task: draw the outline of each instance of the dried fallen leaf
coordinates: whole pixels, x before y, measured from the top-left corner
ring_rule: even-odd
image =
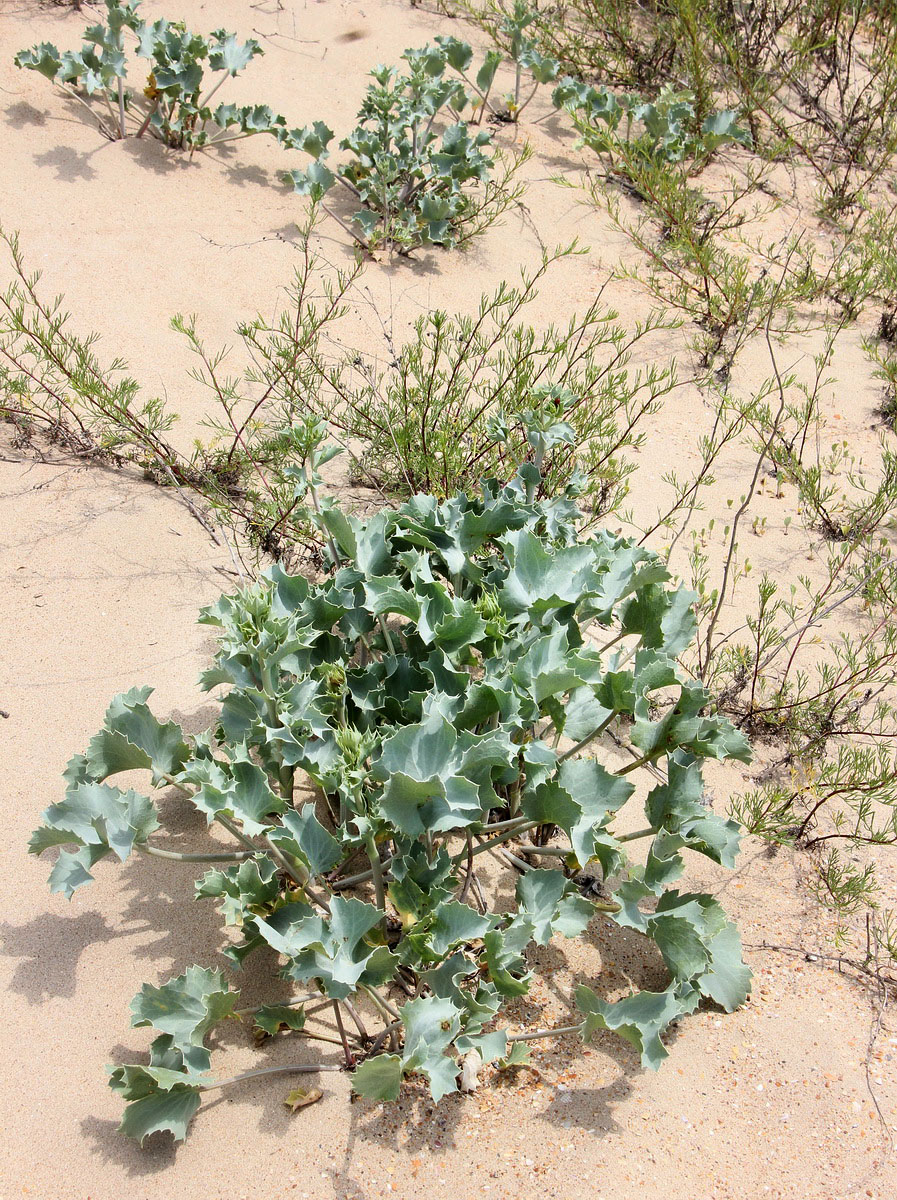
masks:
[[[286,1106],[290,1108],[291,1112],[295,1112],[316,1102],[323,1097],[323,1091],[319,1088],[315,1087],[307,1089],[298,1087],[290,1092],[284,1102]]]
[[[483,1061],[479,1053],[475,1050],[471,1050],[464,1057],[461,1068],[460,1091],[468,1093],[475,1091],[479,1086],[479,1073],[483,1065]]]

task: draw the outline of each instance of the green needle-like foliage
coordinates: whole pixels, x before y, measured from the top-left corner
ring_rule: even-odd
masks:
[[[330,568],[317,583],[272,566],[256,584],[205,609],[200,619],[219,633],[215,664],[202,678],[204,690],[223,689],[216,728],[191,740],[150,715],[145,688],[114,699],[102,730],[68,768],[66,799],[48,809],[30,849],[65,846],[51,884],[71,895],[109,851],[188,858],[151,842],[160,822],[152,800],[106,782],[118,772],[145,769],[155,787],[175,784],[238,841],[197,883],[197,898],[212,898],[235,933],[225,953],[235,965],[265,946],[280,955],[283,976],[356,1019],[356,1004],[374,1004],[383,1032],[342,1035],[355,1090],[368,1098],[393,1099],[408,1075],[424,1076],[435,1100],[457,1090],[461,1062],[520,1062],[525,1048],[499,1021],[504,1001],[529,991],[528,949],[557,935],[579,938],[600,914],[656,943],[670,974],[667,989],[607,1000],[581,985],[571,1031],[615,1030],[635,1046],[645,1066],[656,1067],[665,1055],[662,1032],[706,997],[729,1011],[744,1002],[750,983],[737,932],[714,897],[677,890],[687,849],[732,867],[739,829],[703,804],[702,759],[750,758],[747,742],[724,718],[703,715],[709,695],[676,665],[695,633],[691,593],[673,586],[659,557],[609,532],[584,536],[575,488],[541,499],[538,467],[525,463],[508,483],[486,479],[477,495],[415,496],[399,508],[360,521],[319,495],[319,467],[332,454],[311,424],[309,457],[295,470],[296,496],[321,534]],[[122,1129],[139,1138],[163,1128],[182,1139],[203,1089],[215,1085],[204,1040],[217,1021],[237,1016],[236,995],[220,972],[196,967],[159,986],[145,985],[132,1004],[133,1024],[156,1029],[150,1065],[116,1067],[110,1081],[128,1103]],[[288,1030],[305,1037],[303,995],[256,1011],[260,1036]],[[486,851],[519,872],[512,904],[489,907],[490,881],[479,876]],[[629,775],[649,765],[665,779],[648,790],[641,817],[619,824],[636,788]],[[603,737],[611,728],[629,750],[622,762]],[[317,801],[296,795],[300,776],[315,786]],[[644,838],[648,857],[629,858],[628,847]],[[532,433],[548,443],[557,430],[541,425]]]

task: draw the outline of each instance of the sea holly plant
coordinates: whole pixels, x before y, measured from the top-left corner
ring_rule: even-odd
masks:
[[[293,468],[297,497],[319,529],[329,566],[317,583],[272,566],[257,583],[204,609],[200,620],[218,631],[219,649],[200,686],[221,696],[215,728],[192,739],[151,713],[147,687],[114,698],[101,730],[67,767],[65,797],[47,810],[30,846],[34,854],[61,846],[50,887],[69,896],[88,883],[102,858],[139,855],[209,865],[195,886],[198,900],[215,903],[229,931],[224,956],[237,969],[259,948],[276,951],[289,988],[255,1010],[239,1009],[239,994],[222,971],[198,965],[172,980],[144,985],[132,1003],[132,1024],[155,1030],[149,1063],[115,1066],[109,1082],[127,1103],[121,1129],[140,1139],[160,1129],[182,1138],[205,1090],[232,1082],[212,1075],[208,1036],[221,1020],[253,1019],[258,1036],[337,1039],[356,1092],[371,1099],[393,1100],[407,1077],[423,1077],[436,1100],[474,1083],[483,1065],[524,1062],[528,1040],[617,1031],[652,1069],[666,1056],[663,1031],[706,999],[730,1012],[744,1001],[751,983],[736,930],[712,895],[679,890],[687,850],[731,867],[738,847],[738,826],[705,807],[702,760],[750,757],[746,739],[722,718],[703,715],[709,696],[676,665],[695,634],[692,593],[671,585],[664,562],[645,548],[606,532],[584,537],[575,483],[542,499],[536,461],[523,462],[510,482],[486,480],[477,495],[415,496],[400,507],[358,520],[320,493],[320,467],[332,453],[312,424],[303,461]],[[602,936],[602,920],[633,930],[659,949],[670,977],[662,990],[613,995],[600,982],[578,986],[570,1021],[556,1027],[513,1031],[502,1017],[504,1003],[530,990],[530,948],[558,937]],[[189,854],[167,848],[153,795],[113,785],[116,773],[144,771],[151,790],[177,789],[232,840],[234,848]],[[534,460],[568,430],[533,427]],[[640,777],[650,784],[638,814],[629,814]],[[277,1070],[344,1069],[307,1061]],[[336,1030],[320,1033],[321,1010],[332,1013]]]
[[[494,97],[496,77],[505,59],[501,52],[495,49],[487,51],[479,68],[473,72],[473,51],[470,45],[452,36],[438,36],[435,40],[450,67],[460,75],[469,89],[468,97],[480,122],[486,112],[497,120],[516,122],[535,96],[540,86],[554,82],[561,71],[557,60],[541,53],[526,31],[536,19],[536,14],[518,0],[511,12],[505,14],[498,30],[508,47],[508,57],[514,69],[514,89],[503,94],[497,103]]]
[[[308,197],[347,229],[361,246],[369,250],[385,245],[405,254],[423,245],[460,246],[494,222],[520,196],[522,188],[508,185],[514,172],[527,155],[524,151],[514,160],[501,160],[499,177],[492,178],[497,159],[490,154],[492,134],[484,129],[473,131],[460,114],[470,99],[462,81],[448,74],[449,55],[443,48],[429,46],[403,54],[407,73],[386,65],[375,68],[358,115],[358,124],[338,145],[350,155],[342,164],[331,163],[329,145],[335,135],[322,121],[283,136],[282,143],[310,154],[314,161],[304,170],[293,169],[287,176],[295,191]],[[337,186],[361,206],[345,221],[324,198]]]
[[[700,125],[695,117],[695,95],[687,90],[677,90],[667,83],[653,101],[646,101],[639,96],[615,92],[603,86],[591,86],[567,76],[560,80],[552,95],[554,105],[570,116],[583,144],[614,162],[632,156],[648,161],[672,164],[687,162],[690,167],[703,165],[718,147],[728,144],[751,145],[750,133],[738,125],[738,114],[733,110],[712,111]]]
[[[235,34],[219,29],[206,36],[191,32],[181,22],[145,21],[138,14],[139,4],[106,0],[106,23],[89,26],[83,32],[81,50],[61,52],[49,42],[19,52],[14,60],[18,67],[38,71],[89,110],[110,140],[149,133],[173,148],[198,148],[260,133],[282,137],[286,131],[286,120],[265,106],[210,105],[220,88],[264,51],[255,39],[240,42]],[[95,100],[104,105],[104,115],[98,115]],[[141,80],[136,87],[125,85],[128,80]],[[134,60],[147,59],[146,68]]]

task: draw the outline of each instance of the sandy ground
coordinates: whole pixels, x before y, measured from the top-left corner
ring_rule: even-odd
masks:
[[[0,442],[0,709],[0,791],[5,809],[0,973],[5,994],[0,1087],[0,1199],[109,1200],[193,1196],[216,1200],[371,1200],[375,1197],[551,1197],[560,1200],[754,1200],[758,1197],[890,1200],[897,1188],[886,1125],[897,1126],[897,1027],[889,1013],[878,1023],[866,991],[826,961],[762,949],[764,943],[831,951],[831,925],[803,887],[807,862],[748,841],[737,872],[692,876],[718,895],[740,926],[757,982],[750,1003],[732,1016],[700,1011],[670,1037],[671,1056],[658,1075],[644,1074],[627,1045],[607,1035],[584,1052],[568,1042],[534,1053],[535,1067],[434,1108],[412,1089],[394,1106],[351,1102],[346,1078],[324,1075],[324,1101],[291,1117],[282,1102],[290,1084],[278,1079],[246,1084],[204,1104],[185,1146],[155,1137],[143,1151],[115,1132],[121,1105],[105,1084],[104,1064],[144,1051],[148,1039],[128,1027],[128,1002],[143,981],[157,982],[195,962],[218,966],[219,930],[213,910],[191,904],[191,869],[144,860],[105,871],[70,904],[46,891],[47,864],[23,853],[40,811],[59,795],[62,767],[98,727],[110,696],[139,683],[155,686],[154,708],[198,732],[212,716],[193,684],[211,649],[195,612],[234,583],[229,558],[175,499],[128,475],[72,462],[35,462]],[[150,142],[108,143],[39,77],[12,68],[12,52],[43,38],[72,46],[89,16],[21,0],[0,0],[0,223],[19,231],[30,268],[42,270],[48,292],[64,291],[79,328],[102,331],[101,354],[124,357],[149,391],[165,395],[182,418],[176,440],[186,447],[209,412],[207,398],[187,376],[190,356],[167,324],[172,313],[199,311],[209,343],[227,342],[236,321],[273,310],[295,264],[295,225],[303,203],[277,182],[281,152],[257,138],[189,163]],[[534,321],[565,320],[588,303],[613,262],[636,256],[609,221],[549,181],[581,160],[547,122],[523,130],[535,147],[526,206],[464,254],[370,267],[343,335],[370,353],[379,345],[381,316],[399,336],[431,306],[470,311],[483,291],[535,264],[541,247],[579,236],[591,251],[552,271],[530,316]],[[199,3],[181,0],[163,12],[200,28],[223,26],[262,38],[267,53],[234,84],[229,97],[266,101],[297,125],[321,116],[339,130],[354,115],[369,67],[456,25],[396,0],[359,3]],[[554,944],[537,955],[541,981],[515,1019],[543,1024],[562,1018],[574,983],[604,970],[610,979],[649,982],[659,977],[618,928],[599,920],[584,945]],[[694,435],[709,410],[695,388],[673,393],[640,459],[632,506],[644,516],[663,501],[662,474],[694,457]],[[846,334],[832,373],[852,382],[848,393],[834,385],[826,399],[832,426],[870,455],[876,446],[875,385],[855,383],[861,329]],[[215,1066],[227,1072],[288,1060],[296,1047],[282,1039],[256,1052],[247,1031],[234,1027],[216,1045]],[[758,564],[787,573],[796,543],[785,536],[783,505],[774,494],[760,502],[770,531],[749,547]],[[176,836],[196,847],[207,837],[204,821],[171,799],[166,810]],[[321,230],[321,250],[338,266],[352,262],[346,237],[330,226]],[[627,284],[612,295],[626,320],[648,311],[645,296]],[[263,994],[271,964],[262,962],[240,981],[249,1002]],[[760,350],[749,349],[740,368],[745,386],[770,372]],[[736,494],[744,460],[735,454],[714,495]],[[744,784],[740,770],[712,780],[718,800]],[[660,359],[683,348],[678,334],[653,349]],[[897,870],[884,862],[891,904]]]

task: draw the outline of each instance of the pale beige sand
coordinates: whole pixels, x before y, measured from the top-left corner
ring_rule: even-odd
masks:
[[[327,1074],[324,1101],[291,1117],[283,1105],[287,1079],[245,1084],[204,1104],[184,1147],[157,1137],[142,1151],[115,1132],[121,1104],[105,1085],[104,1064],[144,1051],[149,1039],[128,1027],[128,1002],[144,980],[156,982],[196,961],[215,966],[219,934],[213,911],[191,903],[192,871],[145,860],[106,870],[70,904],[46,891],[47,864],[23,854],[41,809],[58,797],[64,762],[95,732],[110,696],[137,683],[155,685],[155,710],[199,731],[212,714],[193,684],[211,649],[195,611],[234,583],[229,559],[176,500],[130,476],[71,462],[32,463],[7,445],[0,460],[0,704],[0,793],[4,799],[2,971],[4,1002],[0,1199],[111,1200],[186,1196],[214,1200],[320,1198],[534,1196],[581,1200],[893,1197],[897,1173],[869,1095],[871,1084],[887,1122],[897,1126],[897,1028],[886,1013],[865,1073],[873,1011],[865,991],[821,962],[749,948],[757,983],[750,1004],[733,1016],[703,1012],[681,1023],[659,1075],[644,1074],[626,1044],[607,1036],[584,1053],[571,1041],[535,1053],[539,1073],[525,1071],[434,1109],[413,1090],[397,1105],[350,1104],[348,1080]],[[295,264],[295,224],[303,203],[276,182],[283,156],[259,138],[189,163],[150,142],[109,144],[41,79],[11,67],[12,52],[45,38],[72,46],[89,16],[21,0],[0,0],[0,221],[19,232],[31,268],[44,270],[48,292],[64,291],[79,328],[102,331],[101,353],[128,358],[134,373],[182,415],[178,444],[187,446],[208,412],[207,399],[186,376],[190,356],[167,325],[171,313],[199,311],[210,344],[229,340],[235,321],[273,310]],[[548,121],[525,130],[538,153],[527,167],[529,216],[513,215],[466,254],[371,266],[344,335],[369,352],[380,344],[377,312],[391,317],[398,338],[427,308],[471,309],[483,291],[538,260],[540,247],[579,236],[592,250],[551,273],[531,319],[563,320],[586,305],[614,261],[638,259],[609,221],[548,180],[582,161]],[[181,0],[146,11],[264,37],[265,53],[228,95],[267,102],[297,125],[321,116],[343,130],[354,113],[370,67],[457,24],[398,2],[210,4]],[[694,875],[720,895],[752,948],[762,941],[824,948],[831,927],[801,886],[807,863],[748,843],[737,874]],[[561,1019],[574,978],[592,978],[603,962],[611,982],[651,980],[655,971],[615,927],[599,922],[588,945],[555,944],[538,954],[543,979],[516,1017],[541,1024]],[[671,395],[639,460],[632,507],[647,518],[664,498],[660,476],[673,465],[683,472],[710,410],[694,388]],[[874,455],[876,384],[858,384],[860,329],[846,334],[832,373],[847,381],[825,398],[830,424],[868,455]],[[756,510],[768,516],[768,533],[747,547],[756,564],[786,576],[808,549],[782,522],[794,505],[771,490]],[[228,1072],[317,1054],[284,1039],[256,1052],[246,1031],[234,1027],[216,1044],[215,1067]],[[172,799],[164,810],[184,843],[203,844],[206,823]],[[748,456],[734,453],[712,496],[721,505],[739,491]],[[770,372],[761,345],[746,351],[737,383],[748,388]],[[650,307],[634,285],[619,285],[610,294],[627,320]],[[352,261],[344,235],[331,225],[321,229],[322,249],[339,266]],[[250,1002],[264,994],[273,964],[260,962],[240,981]],[[740,770],[712,774],[717,801],[744,785]],[[683,347],[681,335],[667,335],[654,350],[662,358]],[[882,856],[890,902],[897,903],[895,864]],[[809,338],[786,361],[816,349]]]

